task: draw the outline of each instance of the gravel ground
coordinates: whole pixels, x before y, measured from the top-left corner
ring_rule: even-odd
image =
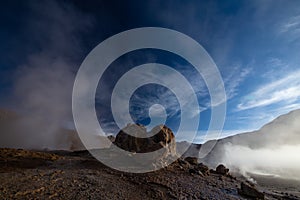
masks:
[[[180,162],[176,162],[166,168],[151,173],[137,174],[126,173],[110,169],[91,157],[87,152],[42,152],[8,149],[0,149],[0,199],[132,199],[130,200],[141,199],[246,199],[238,195],[237,190],[240,186],[241,180],[230,177],[212,173],[209,175],[190,174],[189,169],[180,165]],[[288,197],[298,199],[295,196],[271,195],[266,194],[266,199],[288,199]]]

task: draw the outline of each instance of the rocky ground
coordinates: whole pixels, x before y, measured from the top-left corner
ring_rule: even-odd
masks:
[[[256,198],[275,199],[298,199],[295,195],[277,193],[265,191],[261,193],[241,179],[237,179],[229,174],[227,169],[223,166],[219,166],[218,171],[210,170],[204,165],[197,163],[197,160],[193,158],[179,159],[167,167],[154,172],[141,174],[126,173],[114,170],[102,164],[89,155],[88,151],[72,152],[66,152],[62,151],[52,152],[44,152],[10,149],[0,149],[0,199],[247,199],[254,194]],[[241,188],[241,183],[245,188]]]

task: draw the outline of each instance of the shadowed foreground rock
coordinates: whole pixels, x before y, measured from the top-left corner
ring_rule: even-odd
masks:
[[[218,165],[216,169],[216,173],[223,175],[227,175],[229,171],[228,167],[227,169],[223,164],[219,164],[221,165]]]
[[[257,199],[265,199],[265,197],[263,193],[258,191],[255,187],[251,185],[244,182],[241,183],[241,187],[242,188],[238,189],[238,193],[241,195],[252,198]]]

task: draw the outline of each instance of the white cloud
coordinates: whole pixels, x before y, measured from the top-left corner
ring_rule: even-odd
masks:
[[[226,90],[227,100],[231,99],[232,98],[237,95],[239,86],[240,86],[241,82],[243,82],[247,76],[251,73],[252,69],[251,67],[247,67],[247,66],[242,69],[241,68],[240,66],[237,66],[232,68],[232,73],[228,75],[224,78],[225,90]]]
[[[300,126],[299,122],[300,116],[300,110],[296,110],[287,114],[282,115],[264,126],[260,130],[255,131],[250,134],[242,134],[233,138],[225,140],[220,144],[223,148],[218,147],[219,151],[215,151],[220,159],[218,162],[223,163],[231,169],[238,169],[242,172],[247,173],[257,173],[262,174],[266,173],[276,175],[285,178],[293,178],[300,179],[299,172],[300,160],[297,153],[300,149]]]
[[[286,112],[290,111],[291,110],[295,110],[300,108],[300,103],[293,103],[295,104],[291,104],[280,108],[281,111]]]
[[[298,39],[300,35],[300,15],[298,15],[296,16],[290,17],[289,19],[284,21],[279,27],[279,34],[282,35],[287,35],[289,39],[291,42]]]
[[[281,33],[284,33],[292,31],[292,32],[296,30],[299,30],[300,28],[300,15],[296,16],[294,16],[292,17],[284,23],[281,26]]]
[[[266,174],[285,178],[294,179],[300,179],[299,174],[299,170],[300,162],[299,157],[297,153],[294,152],[300,152],[300,145],[286,145],[280,146],[276,148],[268,148],[254,149],[244,146],[234,145],[228,144],[224,147],[225,151],[222,162],[228,166],[233,169],[238,169],[247,177],[247,173],[262,174]]]
[[[268,69],[262,74],[261,75],[262,78],[267,79],[280,79],[280,77],[282,74],[286,74],[287,70],[289,70],[292,66],[288,63],[279,58],[271,57],[269,58],[268,58],[264,64],[264,65],[268,66]]]
[[[259,88],[242,99],[242,103],[238,104],[238,107],[237,105],[238,110],[244,110],[253,108],[266,106],[277,103],[282,102],[280,103],[289,104],[294,103],[299,99],[300,95],[300,71],[299,71],[292,73],[276,81],[274,81],[263,86]]]

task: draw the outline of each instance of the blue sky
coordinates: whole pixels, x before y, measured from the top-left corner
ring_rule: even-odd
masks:
[[[114,2],[90,1],[86,3],[78,1],[69,1],[46,3],[38,3],[34,1],[3,3],[0,9],[1,23],[0,40],[1,44],[0,65],[0,89],[1,93],[0,106],[16,109],[32,102],[32,98],[23,99],[24,93],[32,95],[39,91],[34,84],[19,90],[18,84],[20,79],[30,73],[39,69],[47,69],[51,71],[58,68],[55,61],[59,60],[59,66],[66,66],[70,78],[62,81],[62,85],[69,85],[65,90],[70,90],[74,76],[84,58],[94,47],[105,39],[119,32],[134,28],[152,26],[168,28],[179,31],[193,38],[203,46],[213,59],[218,67],[223,78],[227,97],[227,112],[223,135],[259,129],[263,125],[278,116],[300,107],[300,61],[299,57],[300,47],[300,2],[296,0],[292,1],[280,0],[248,0],[242,1],[234,0],[232,1],[135,1]],[[194,73],[192,66],[177,56],[163,51],[147,49],[126,54],[115,61],[99,84],[96,100],[99,122],[107,125],[109,131],[114,126],[110,109],[110,93],[116,80],[126,71],[137,65],[149,62],[157,62],[169,65],[183,74],[197,91],[198,101],[202,111],[199,132],[197,142],[202,142],[202,135],[207,128],[210,118],[209,94],[201,77]],[[172,93],[165,88],[157,85],[148,85],[136,91],[130,102],[131,108],[131,115],[139,122],[148,124],[148,108],[154,103],[166,104],[168,118],[166,123],[176,131],[178,117],[180,113],[176,99]],[[65,94],[63,98],[57,97],[64,92],[55,93],[53,88],[53,95],[57,103],[63,102],[62,105],[71,106],[70,97]],[[66,109],[66,116],[71,117],[70,109]],[[44,82],[39,80],[46,87],[52,81]],[[29,80],[35,79],[31,75]],[[38,102],[33,106],[39,106]]]

